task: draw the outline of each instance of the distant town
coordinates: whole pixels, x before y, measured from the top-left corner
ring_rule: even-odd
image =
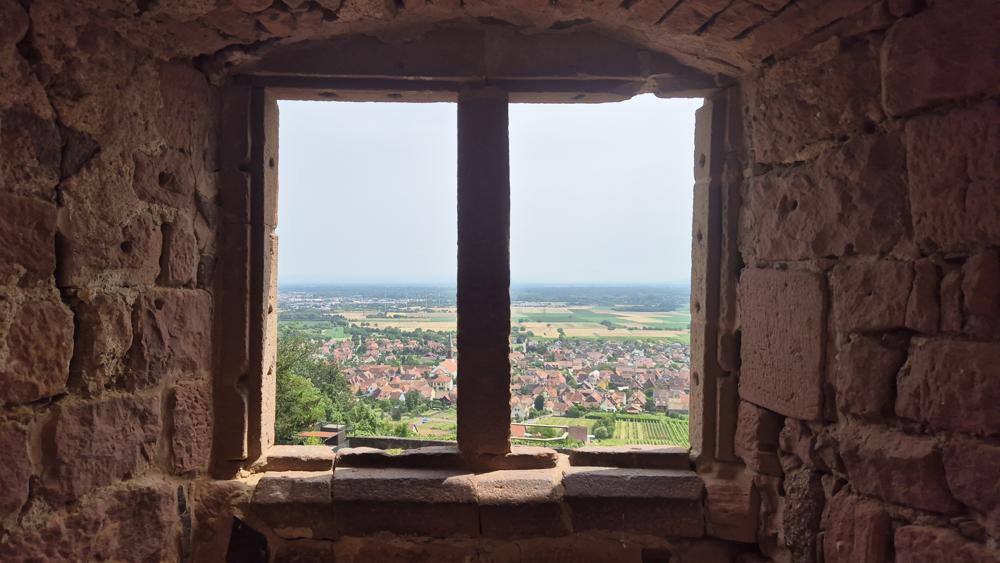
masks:
[[[541,286],[512,288],[511,367],[511,404],[512,436],[527,441],[547,441],[559,445],[581,442],[597,445],[646,444],[687,445],[687,417],[690,401],[689,288],[681,286],[597,287]],[[454,440],[454,408],[459,390],[454,287],[284,286],[279,291],[279,341],[294,338],[309,345],[311,360],[333,367],[352,396],[384,419],[361,433],[383,434],[428,440]],[[307,437],[324,435],[311,426],[296,434]]]

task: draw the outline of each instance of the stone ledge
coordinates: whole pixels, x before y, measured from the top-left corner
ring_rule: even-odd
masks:
[[[334,470],[333,481],[333,497],[338,501],[436,503],[476,503],[476,495],[472,475],[462,471],[445,469],[355,468],[350,467],[339,467]]]
[[[328,471],[332,469],[336,455],[331,448],[324,446],[276,445],[267,450],[264,461],[259,467],[258,471],[267,472],[296,471]]]
[[[562,456],[554,450],[547,448],[525,446],[512,448],[510,453],[502,455],[494,455],[482,454],[470,456],[460,454],[457,446],[430,446],[403,451],[398,454],[390,454],[383,450],[368,447],[348,448],[341,450],[337,453],[336,463],[337,467],[369,468],[455,469],[465,469],[479,471],[544,469],[557,467]]]
[[[593,498],[613,498],[700,500],[704,491],[704,483],[694,471],[598,467],[589,466],[567,468],[563,480],[566,497]]]
[[[572,466],[594,466],[628,468],[665,469],[686,470],[691,469],[690,453],[689,449],[681,447],[642,446],[598,447],[590,446],[568,450],[569,461]]]

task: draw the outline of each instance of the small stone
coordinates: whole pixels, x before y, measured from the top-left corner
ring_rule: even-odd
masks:
[[[207,468],[211,452],[212,428],[212,413],[211,392],[206,383],[199,381],[184,380],[177,383],[171,393],[168,405],[171,418],[171,449],[173,469],[175,474],[203,471]]]
[[[18,264],[26,270],[31,279],[50,279],[54,272],[56,263],[55,250],[57,209],[54,205],[10,194],[0,193],[0,207],[4,212],[0,217],[0,256],[0,264],[9,265]]]
[[[962,283],[964,328],[965,333],[977,339],[990,340],[1000,339],[1000,258],[995,250],[988,250],[976,254],[969,258],[963,267]]]
[[[125,368],[124,361],[127,353],[131,346],[133,337],[130,306],[120,294],[103,293],[86,293],[82,295],[79,303],[74,306],[76,328],[74,352],[70,370],[74,388],[81,389],[94,394],[122,378]]]
[[[1000,563],[1000,555],[980,544],[967,540],[952,530],[922,525],[911,525],[898,528],[895,533],[894,542],[896,563]]]
[[[890,345],[882,339],[855,334],[850,339],[838,353],[835,359],[836,370],[833,382],[837,393],[837,405],[839,410],[871,418],[879,416],[889,409],[894,393],[897,373],[905,361],[906,353],[901,347]]]
[[[835,326],[841,334],[858,331],[890,331],[904,328],[908,299],[913,279],[913,268],[911,263],[885,260],[836,266],[831,277],[832,308]]]
[[[927,259],[922,259],[914,262],[914,278],[913,287],[908,299],[906,313],[906,327],[925,334],[936,334],[939,328],[940,318],[940,295],[941,275],[940,270],[934,263]]]
[[[5,460],[4,470],[0,474],[0,526],[10,516],[18,513],[28,498],[31,469],[28,446],[28,434],[26,429],[12,421],[0,421],[0,451],[4,452]]]
[[[331,500],[331,487],[332,475],[330,471],[312,472],[304,472],[293,471],[289,472],[275,472],[265,474],[258,483],[254,491],[252,502],[256,504],[329,504]]]
[[[824,557],[824,563],[886,563],[891,560],[892,522],[885,510],[875,503],[861,499],[843,491],[833,496],[827,503],[823,516],[822,527],[824,531],[822,550]]]
[[[6,334],[7,359],[0,367],[0,403],[27,403],[65,392],[73,349],[73,314],[56,296],[46,299],[29,298],[18,306]]]

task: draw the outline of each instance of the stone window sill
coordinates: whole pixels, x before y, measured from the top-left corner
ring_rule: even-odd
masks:
[[[257,482],[247,512],[286,539],[331,539],[385,532],[433,537],[480,536],[503,538],[569,535],[580,531],[608,531],[676,538],[701,537],[705,532],[704,498],[706,485],[694,471],[677,469],[619,468],[568,465],[566,456],[557,456],[554,467],[534,469],[507,469],[479,472],[456,468],[361,467],[340,466],[322,471],[289,471],[267,472],[251,477]]]

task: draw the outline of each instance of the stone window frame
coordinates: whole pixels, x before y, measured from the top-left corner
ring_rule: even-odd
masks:
[[[485,468],[532,467],[530,449],[515,447],[512,455],[509,439],[509,188],[507,104],[519,102],[580,102],[624,100],[646,90],[673,97],[703,97],[704,105],[696,112],[691,307],[691,449],[669,452],[674,466],[678,456],[689,457],[699,471],[715,472],[717,463],[737,462],[733,444],[736,432],[738,344],[735,308],[736,279],[740,265],[735,238],[741,140],[739,88],[666,60],[667,73],[656,73],[648,52],[627,48],[587,69],[577,53],[546,61],[547,69],[504,68],[504,61],[489,63],[502,70],[490,74],[478,68],[441,69],[440,57],[421,57],[426,49],[377,48],[378,68],[359,74],[358,67],[340,68],[351,49],[372,49],[365,39],[356,44],[336,41],[281,51],[231,75],[222,92],[220,173],[221,227],[216,282],[213,474],[223,479],[265,462],[273,444],[276,305],[278,99],[412,102],[458,102],[459,202],[458,340],[465,367],[481,368],[492,376],[463,380],[458,409],[459,463]],[[656,466],[664,450],[644,452],[641,448],[626,453],[585,451],[574,454],[591,465]],[[503,182],[492,181],[493,200],[468,196],[483,185],[483,170],[502,171]],[[462,311],[488,303],[490,314],[464,315]],[[500,215],[483,216],[484,209],[500,205]],[[504,257],[496,261],[471,260],[484,254]],[[617,64],[624,68],[620,78],[607,70]],[[590,37],[588,48],[608,50]],[[478,228],[491,218],[494,226],[489,232]],[[471,217],[477,228],[464,231]],[[482,132],[504,132],[486,139]],[[617,41],[600,39],[621,50]]]

